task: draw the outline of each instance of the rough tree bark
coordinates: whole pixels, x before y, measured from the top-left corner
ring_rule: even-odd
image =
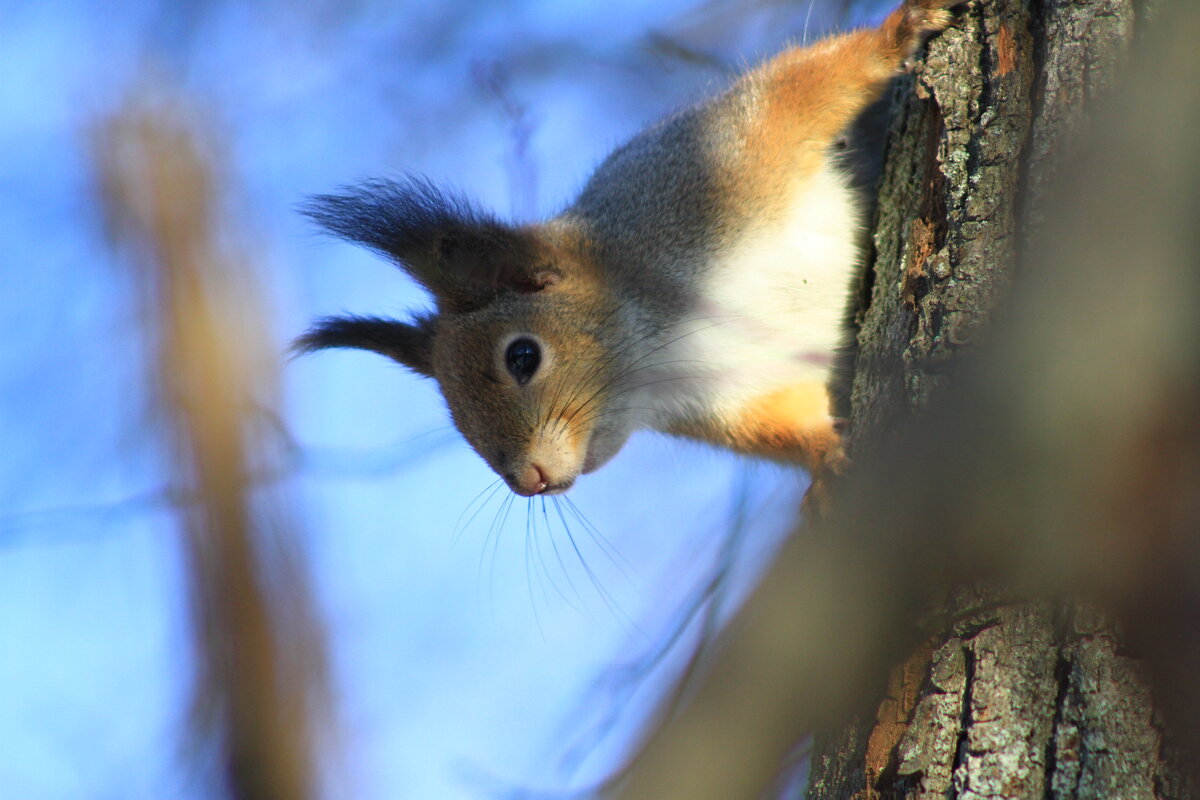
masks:
[[[1090,107],[1119,72],[1122,55],[1147,13],[1148,4],[1134,0],[986,0],[969,5],[959,26],[932,41],[927,58],[898,90],[900,103],[890,136],[874,241],[874,281],[864,314],[853,400],[853,449],[878,441],[937,396],[951,364],[981,338],[990,314],[1020,271],[1020,249],[1039,222],[1043,192],[1063,154],[1086,125]],[[879,710],[842,730],[823,732],[815,740],[809,799],[957,797],[1036,798],[1176,798],[1187,793],[1169,764],[1149,688],[1111,625],[1089,607],[1048,602],[1011,606],[984,591],[952,602],[941,630],[893,672]]]

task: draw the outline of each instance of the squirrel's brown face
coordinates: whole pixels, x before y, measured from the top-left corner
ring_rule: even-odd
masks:
[[[294,345],[302,352],[332,347],[354,347],[381,353],[423,375],[436,378],[459,431],[514,491],[525,496],[565,491],[582,474],[598,468],[619,450],[634,426],[629,413],[621,408],[620,354],[626,351],[617,312],[591,264],[591,247],[584,232],[566,226],[513,228],[417,177],[395,182],[373,180],[344,194],[314,197],[305,212],[329,231],[388,256],[431,293],[439,310],[407,322],[375,317],[330,317],[321,320]]]
[[[617,393],[610,340],[612,315],[597,306],[549,291],[531,295],[503,296],[483,309],[461,314],[442,314],[437,318],[432,367],[459,431],[515,493],[528,496],[566,491],[580,475],[594,470],[613,456],[627,438],[630,426],[622,424],[623,415],[612,403]]]

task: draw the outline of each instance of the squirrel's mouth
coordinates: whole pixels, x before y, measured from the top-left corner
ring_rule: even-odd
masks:
[[[555,495],[564,493],[574,485],[576,479],[573,478],[549,485],[540,493],[543,495]]]

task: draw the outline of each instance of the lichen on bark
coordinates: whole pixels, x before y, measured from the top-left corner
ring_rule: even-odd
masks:
[[[873,293],[863,319],[853,397],[854,441],[875,437],[893,425],[896,415],[923,407],[944,378],[944,370],[960,350],[976,340],[997,300],[1011,280],[1015,262],[1016,198],[1022,175],[1021,165],[1030,127],[1034,55],[1029,13],[1019,1],[969,5],[957,25],[931,41],[926,59],[897,89],[900,100],[889,140],[873,241]]]

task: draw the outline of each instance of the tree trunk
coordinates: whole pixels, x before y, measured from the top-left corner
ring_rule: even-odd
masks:
[[[852,453],[880,443],[903,420],[935,399],[956,357],[979,339],[988,318],[1020,270],[1020,252],[1041,218],[1043,190],[1056,171],[1057,161],[1085,129],[1091,104],[1118,74],[1123,54],[1147,8],[1133,0],[1047,0],[1027,6],[1018,0],[988,0],[970,5],[959,26],[932,41],[926,61],[897,92],[901,101],[890,136],[874,238],[874,280],[863,320],[853,397]],[[904,663],[894,668],[879,710],[846,728],[817,735],[812,761],[809,799],[958,797],[1035,798],[1176,798],[1185,794],[1167,761],[1150,691],[1111,625],[1090,607],[1065,603],[1004,605],[1000,596],[982,592],[960,598],[944,611],[949,622]]]
[[[786,541],[760,586],[726,632],[691,700],[654,731],[620,787],[626,799],[724,800],[782,795],[776,776],[804,734],[815,730],[809,797],[1190,798],[1200,752],[1200,314],[1196,314],[1200,205],[1200,58],[1200,4],[1164,3],[1129,71],[1122,54],[1149,5],[1113,0],[1048,0],[1027,10],[1016,0],[983,0],[968,9],[960,27],[934,38],[927,61],[900,92],[881,190],[871,302],[862,314],[850,433],[854,471],[833,498],[830,515]],[[1120,74],[1122,87],[1109,108],[1093,108],[1095,96]]]

